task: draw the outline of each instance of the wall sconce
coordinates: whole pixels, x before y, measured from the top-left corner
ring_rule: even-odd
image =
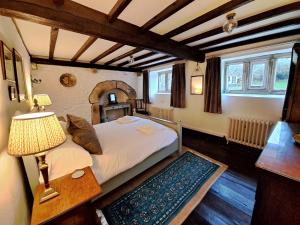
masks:
[[[190,94],[193,95],[202,95],[203,93],[203,87],[204,75],[197,75],[195,76],[191,76],[190,85]]]

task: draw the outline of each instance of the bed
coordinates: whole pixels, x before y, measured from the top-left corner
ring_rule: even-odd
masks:
[[[76,151],[80,152],[81,156],[77,154],[77,158],[82,158],[78,163],[79,168],[85,165],[91,166],[93,172],[98,182],[101,186],[103,190],[101,197],[118,187],[163,159],[172,154],[181,151],[181,124],[138,114],[134,114],[134,122],[121,124],[115,121],[94,125],[95,130],[103,151],[102,155],[91,155],[91,162],[85,159],[87,154],[85,150],[80,150],[81,147],[72,142],[71,137],[67,134],[67,139],[65,143],[47,154],[46,159],[48,158],[49,170],[49,179],[51,180],[69,173],[72,168],[67,166],[78,164],[71,160],[76,160],[73,156]],[[32,193],[41,180],[37,164],[34,156],[27,156],[23,158],[25,168],[30,185]],[[154,132],[147,133],[139,131],[137,128],[149,125],[154,128]],[[71,155],[66,155],[65,152],[71,152]],[[64,157],[69,159],[60,160]],[[55,158],[53,155],[56,150]]]

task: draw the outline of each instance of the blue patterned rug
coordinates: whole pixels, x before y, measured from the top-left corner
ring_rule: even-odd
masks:
[[[214,173],[219,167],[219,166],[204,159],[190,152],[186,152],[181,156],[161,171],[148,179],[142,184],[134,189],[103,209],[104,214],[109,224],[110,225],[157,225],[168,224],[194,195],[195,195],[202,186]]]

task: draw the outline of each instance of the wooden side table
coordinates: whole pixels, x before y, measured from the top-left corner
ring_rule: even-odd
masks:
[[[40,195],[45,187],[41,183],[36,189],[34,198],[34,202],[32,212],[31,225],[50,224],[63,224],[65,225],[70,224],[74,225],[89,224],[96,224],[91,220],[97,216],[90,214],[94,210],[90,210],[90,201],[94,198],[102,193],[102,190],[100,186],[97,182],[95,177],[90,167],[84,168],[85,174],[81,177],[77,179],[73,179],[70,174],[67,175],[54,180],[50,181],[51,186],[55,188],[59,192],[59,196],[40,204],[39,201]]]

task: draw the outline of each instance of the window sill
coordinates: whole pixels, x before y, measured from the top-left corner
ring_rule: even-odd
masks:
[[[285,97],[285,95],[281,95],[269,94],[270,95],[262,94],[237,94],[227,93],[223,93],[222,96],[237,97],[255,98],[259,98],[274,99],[284,99]]]
[[[156,93],[156,95],[170,95],[172,93],[163,93],[160,92]]]

